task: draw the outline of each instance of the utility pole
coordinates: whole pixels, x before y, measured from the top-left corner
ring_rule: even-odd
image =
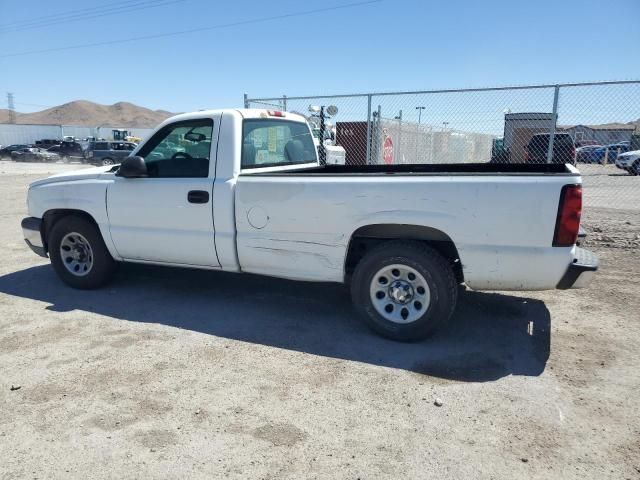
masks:
[[[14,94],[8,92],[7,95],[7,103],[8,107],[9,123],[11,124],[15,124],[16,122],[15,110],[14,99]]]

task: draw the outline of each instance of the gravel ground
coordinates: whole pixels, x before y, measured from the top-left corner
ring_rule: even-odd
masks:
[[[26,184],[48,173],[74,167],[65,165],[16,165],[0,161],[0,400],[0,478],[340,478],[355,479],[441,478],[640,479],[640,321],[640,261],[635,253],[640,232],[640,178],[614,176],[613,167],[591,166],[585,180],[586,202],[585,225],[594,232],[587,243],[601,256],[602,269],[588,290],[508,293],[465,292],[452,321],[429,340],[416,344],[397,344],[372,335],[353,315],[346,289],[330,284],[304,284],[252,276],[125,265],[109,288],[88,292],[73,291],[60,283],[45,260],[33,255],[23,243],[18,221],[25,215]],[[620,182],[625,182],[625,203],[620,200]]]

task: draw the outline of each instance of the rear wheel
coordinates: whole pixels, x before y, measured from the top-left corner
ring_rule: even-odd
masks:
[[[105,158],[101,160],[101,165],[105,166],[114,165],[114,160],[110,158]]]
[[[363,317],[368,326],[385,337],[401,341],[414,341],[423,339],[451,317],[456,305],[458,289],[454,274],[449,264],[438,252],[419,242],[390,241],[379,245],[366,254],[357,266],[352,279],[352,296],[355,307]]]
[[[76,216],[69,216],[61,219],[52,227],[48,240],[49,253],[52,265],[61,279],[70,286],[80,289],[92,289],[100,287],[109,281],[112,277],[117,265],[109,253],[98,229],[93,223],[84,218]]]

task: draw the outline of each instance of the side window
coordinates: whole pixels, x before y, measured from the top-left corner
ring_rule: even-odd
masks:
[[[243,131],[242,158],[241,163],[242,168],[252,168],[303,163],[315,162],[317,158],[313,138],[306,123],[284,120],[266,119],[244,120]]]
[[[149,177],[164,178],[184,177],[188,178],[207,177],[209,172],[209,166],[213,129],[213,119],[198,119],[178,122],[166,126],[159,131],[143,146],[138,155],[145,159]]]

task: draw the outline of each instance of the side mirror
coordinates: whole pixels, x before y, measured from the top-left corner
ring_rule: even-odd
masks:
[[[118,176],[126,178],[143,178],[148,176],[147,169],[146,165],[143,158],[139,156],[129,156],[124,159],[118,170],[116,174]]]

